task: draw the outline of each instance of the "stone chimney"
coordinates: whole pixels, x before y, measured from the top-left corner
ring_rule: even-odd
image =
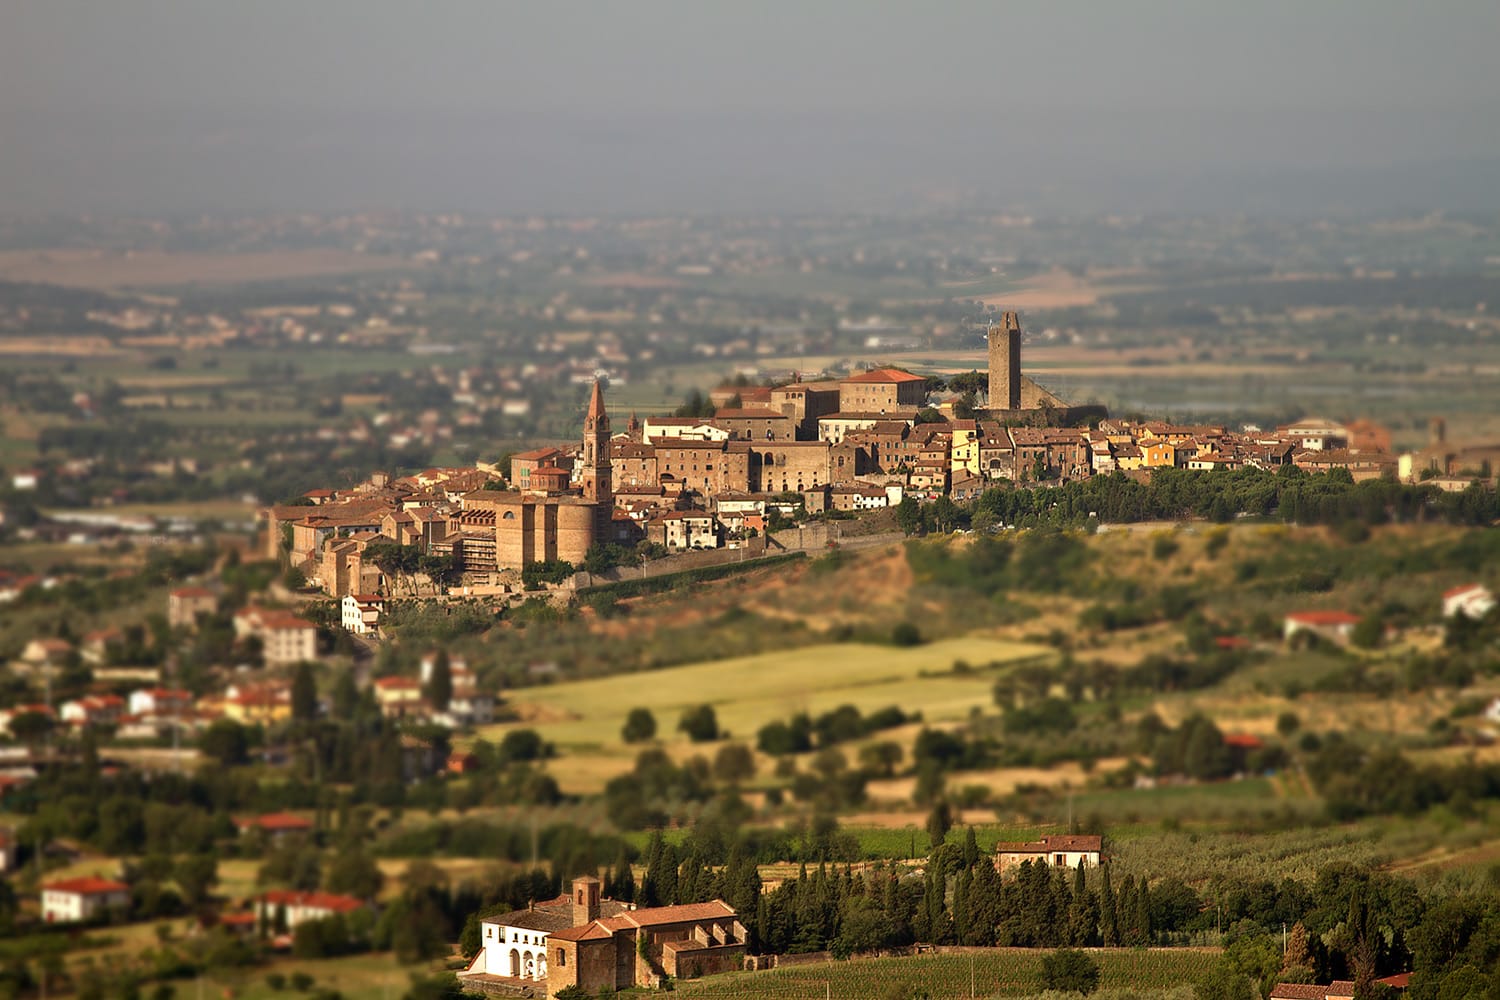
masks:
[[[600,902],[601,884],[598,878],[591,876],[581,876],[572,881],[571,913],[573,926],[582,926],[598,918],[600,910]]]

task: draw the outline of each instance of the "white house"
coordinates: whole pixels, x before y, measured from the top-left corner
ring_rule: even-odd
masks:
[[[1288,642],[1300,633],[1314,634],[1334,642],[1345,643],[1351,638],[1354,627],[1358,624],[1359,618],[1352,614],[1340,611],[1310,611],[1287,614],[1284,620],[1284,637]]]
[[[1443,594],[1443,617],[1453,618],[1459,615],[1475,620],[1484,618],[1497,604],[1493,595],[1485,586],[1476,583],[1451,589]]]
[[[1040,862],[1049,866],[1076,869],[1081,862],[1086,867],[1098,867],[1102,861],[1102,837],[1097,835],[1048,835],[1035,842],[997,843],[995,849],[995,866],[1002,873],[1014,868],[1027,861]]]
[[[256,910],[262,923],[273,924],[277,922],[279,913],[288,932],[293,931],[300,923],[325,919],[338,915],[347,915],[367,907],[366,903],[352,896],[321,892],[307,892],[288,890],[270,890],[256,900]]]
[[[129,695],[127,709],[129,715],[147,717],[167,717],[191,711],[193,706],[193,695],[187,690],[156,687],[134,691]]]
[[[267,666],[289,665],[307,660],[316,660],[317,626],[287,611],[251,607],[235,613],[234,626],[237,638],[255,636],[261,638],[263,655]]]
[[[669,550],[706,549],[719,548],[719,542],[716,523],[712,514],[696,511],[671,511],[649,522],[647,526],[647,536],[649,540],[662,545]]]
[[[43,920],[48,923],[83,922],[97,919],[112,910],[129,908],[130,902],[130,887],[123,883],[96,877],[81,877],[47,884],[42,887],[41,904]]]
[[[379,618],[384,608],[385,599],[381,595],[367,594],[351,594],[344,597],[341,603],[341,625],[348,631],[356,635],[366,635],[375,633],[378,629]]]
[[[18,847],[12,829],[4,826],[0,831],[0,873],[7,873],[12,871],[16,868]]]
[[[90,696],[65,702],[60,707],[60,718],[66,723],[76,726],[101,725],[112,725],[119,722],[125,709],[125,700],[115,695]]]

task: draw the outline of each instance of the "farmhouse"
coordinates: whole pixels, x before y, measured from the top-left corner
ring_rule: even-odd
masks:
[[[82,877],[45,884],[42,889],[41,906],[43,920],[48,923],[83,922],[97,919],[112,910],[124,910],[129,907],[131,898],[130,887],[124,883],[96,877]]]
[[[1017,868],[1025,861],[1040,862],[1056,867],[1076,868],[1081,862],[1085,867],[1098,867],[1102,861],[1102,837],[1098,835],[1049,835],[1035,842],[1003,842],[995,844],[995,867],[1002,873]]]
[[[1337,643],[1347,643],[1359,621],[1358,616],[1342,611],[1308,611],[1288,614],[1284,620],[1284,639],[1289,642],[1300,634],[1310,634]]]
[[[1461,615],[1474,620],[1483,619],[1496,605],[1495,598],[1487,587],[1476,583],[1451,589],[1443,594],[1443,615],[1447,620]]]
[[[254,817],[234,820],[242,835],[256,829],[261,831],[273,842],[279,842],[287,837],[310,833],[314,826],[308,819],[287,813],[270,813]]]
[[[168,623],[171,627],[195,628],[199,614],[212,614],[217,608],[217,596],[209,589],[197,586],[176,588],[169,593],[167,617]]]
[[[332,893],[283,890],[270,890],[256,900],[256,912],[263,925],[283,923],[287,931],[293,931],[300,923],[326,919],[336,916],[349,914],[365,908],[367,904],[354,897]]]

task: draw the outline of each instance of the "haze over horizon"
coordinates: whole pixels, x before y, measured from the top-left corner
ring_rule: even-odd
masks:
[[[947,4],[932,10],[829,1],[810,5],[570,4],[409,6],[390,3],[207,5],[167,2],[97,7],[18,2],[0,14],[0,211],[166,213],[410,209],[520,213],[830,211],[1021,207],[1052,211],[1388,212],[1500,208],[1500,75],[1489,52],[1500,33],[1500,5],[1456,2],[1421,8],[1390,2],[1223,4]]]

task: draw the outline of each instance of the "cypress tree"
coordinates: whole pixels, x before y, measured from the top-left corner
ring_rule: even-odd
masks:
[[[1135,882],[1132,875],[1127,874],[1122,882],[1116,905],[1116,915],[1120,945],[1130,946],[1135,944],[1134,925],[1137,915]]]
[[[963,850],[963,862],[965,867],[971,869],[975,867],[980,857],[980,853],[975,832],[973,826],[967,826]]]
[[[1100,894],[1100,936],[1105,946],[1110,947],[1118,946],[1119,942],[1116,902],[1116,897],[1112,887],[1109,867],[1107,863],[1102,866],[1102,874]]]
[[[292,717],[299,722],[312,721],[317,715],[317,689],[310,662],[302,661],[297,666],[293,677],[290,696]]]
[[[632,869],[623,846],[619,851],[614,869],[610,877],[611,891],[612,898],[622,902],[633,902],[636,895],[636,887]]]
[[[1143,877],[1140,882],[1136,896],[1136,912],[1134,924],[1134,929],[1137,939],[1135,943],[1139,945],[1148,945],[1151,941],[1150,895],[1148,882]]]

